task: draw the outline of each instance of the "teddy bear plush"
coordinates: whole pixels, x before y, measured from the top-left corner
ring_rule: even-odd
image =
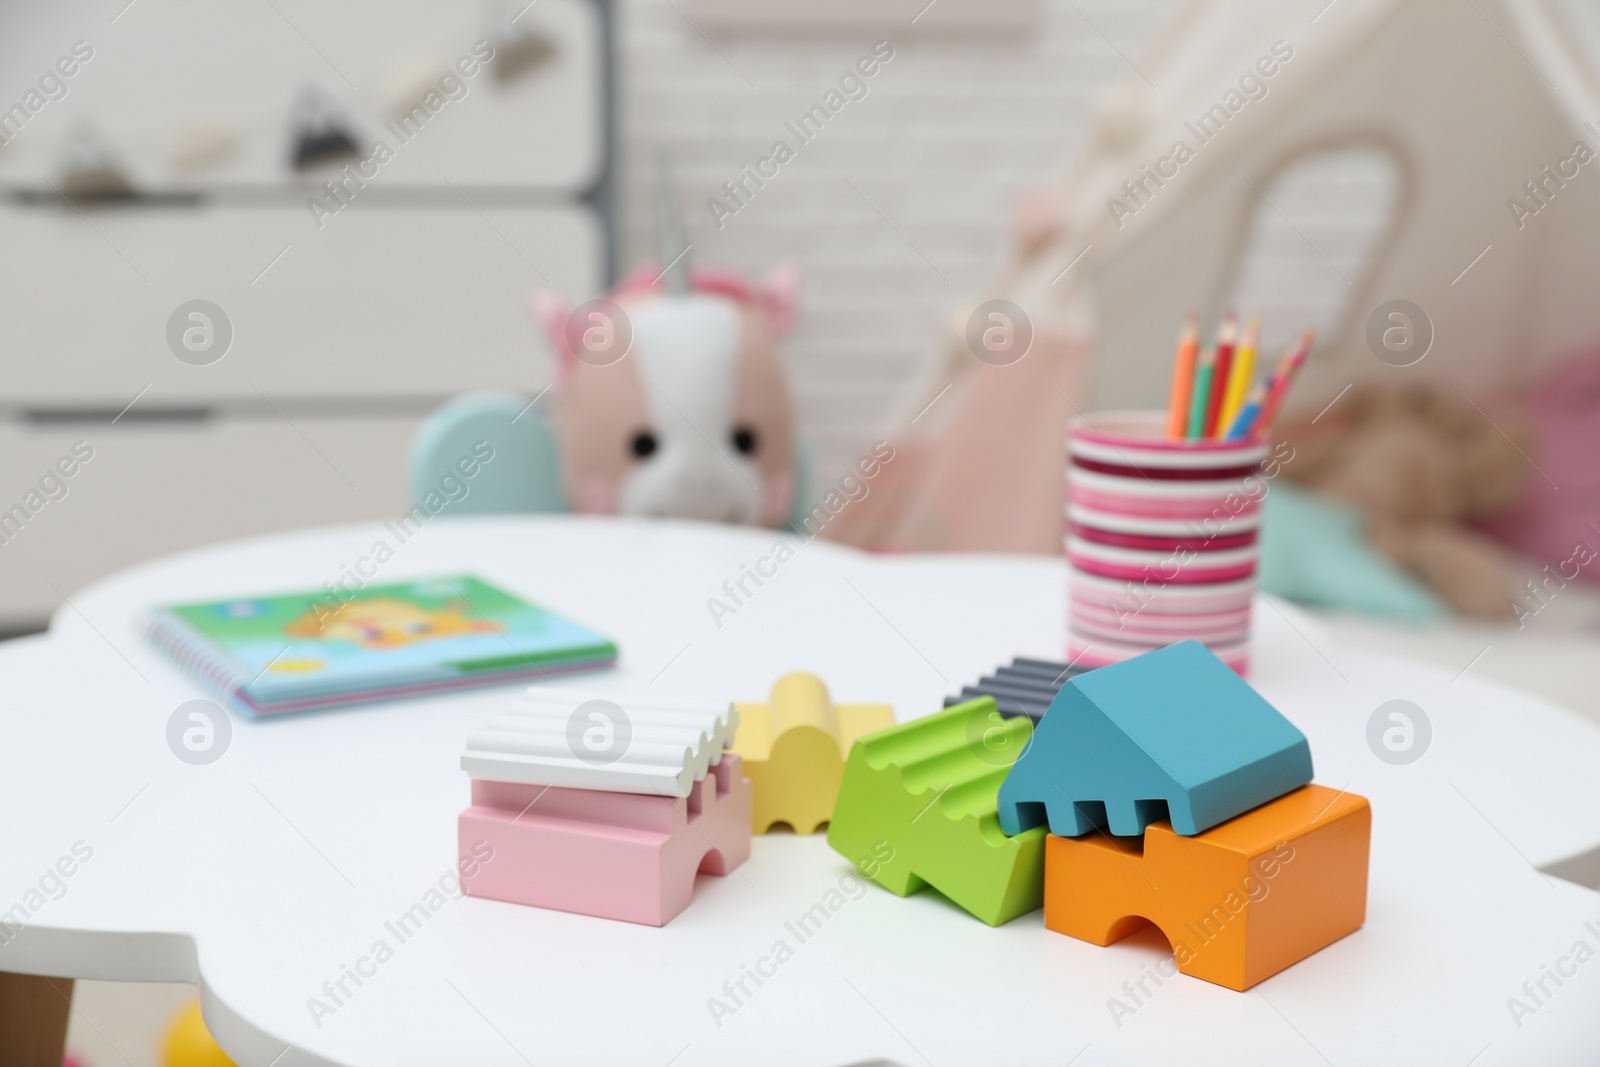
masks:
[[[1369,539],[1383,555],[1424,581],[1458,614],[1483,620],[1509,617],[1516,594],[1517,564],[1511,553],[1472,525],[1513,503],[1530,474],[1530,428],[1510,416],[1492,419],[1456,392],[1421,383],[1400,386],[1358,385],[1315,421],[1290,419],[1281,422],[1278,436],[1294,446],[1294,460],[1283,467],[1284,477],[1351,506],[1363,518]]]

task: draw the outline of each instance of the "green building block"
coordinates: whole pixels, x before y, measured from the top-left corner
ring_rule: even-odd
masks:
[[[1033,728],[1028,717],[1001,717],[993,697],[984,697],[859,738],[851,748],[828,833],[829,845],[857,865],[866,876],[897,895],[908,896],[929,885],[985,923],[996,926],[1042,906],[1045,826],[1008,838],[999,827],[997,794],[1013,763],[1027,747]]]

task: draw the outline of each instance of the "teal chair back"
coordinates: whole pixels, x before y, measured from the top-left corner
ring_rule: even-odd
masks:
[[[409,460],[409,480],[413,501],[422,502],[431,491],[448,500],[444,512],[452,515],[558,513],[569,510],[561,482],[559,455],[552,426],[530,397],[503,391],[483,391],[464,394],[447,402],[425,420],[413,440]]]

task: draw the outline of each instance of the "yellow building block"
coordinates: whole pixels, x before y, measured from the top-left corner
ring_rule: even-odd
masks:
[[[212,1038],[204,1023],[199,1000],[194,1000],[185,1006],[173,1019],[169,1026],[162,1052],[163,1067],[236,1067],[235,1062],[224,1053]]]
[[[834,705],[821,679],[807,672],[792,672],[775,682],[767,704],[738,704],[739,725],[731,750],[741,756],[754,793],[752,832],[764,833],[776,823],[786,823],[798,834],[814,833],[831,818],[849,751],[856,738],[894,725],[893,709],[886,705]]]

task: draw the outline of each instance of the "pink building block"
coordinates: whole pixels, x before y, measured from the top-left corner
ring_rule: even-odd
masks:
[[[691,903],[697,871],[723,876],[748,857],[751,843],[752,790],[738,756],[727,752],[685,798],[473,780],[472,805],[459,816],[459,846],[464,870],[476,870],[461,881],[469,895],[657,926],[664,925]],[[492,859],[484,860],[482,841],[493,848]]]

